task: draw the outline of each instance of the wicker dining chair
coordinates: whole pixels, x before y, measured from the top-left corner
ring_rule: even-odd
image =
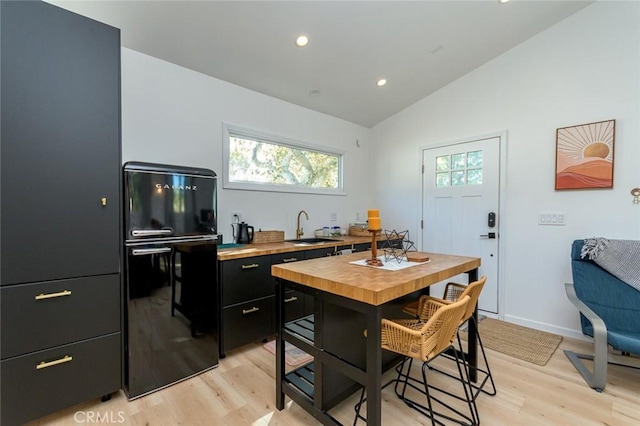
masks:
[[[403,309],[404,312],[421,319],[426,322],[431,314],[428,309],[423,309],[423,305],[429,300],[436,300],[455,301],[460,298],[468,295],[470,298],[470,302],[460,324],[462,326],[465,322],[474,321],[477,340],[481,351],[483,366],[472,367],[466,362],[467,369],[473,368],[478,374],[478,377],[482,377],[478,384],[471,383],[474,390],[474,399],[476,399],[481,392],[491,396],[496,395],[496,388],[478,328],[478,324],[473,314],[483,287],[486,282],[486,276],[482,276],[479,280],[473,282],[467,285],[450,282],[446,284],[443,299],[440,299],[429,296],[422,296],[416,301],[406,305]],[[460,334],[460,328],[457,335],[459,347],[461,347]],[[440,370],[436,369],[435,370],[455,378],[455,376]]]
[[[440,355],[453,348],[453,344],[460,321],[466,310],[470,298],[466,296],[455,302],[428,300],[422,307],[432,313],[428,321],[424,322],[418,319],[397,319],[391,320],[383,318],[381,324],[381,347],[404,356],[402,362],[396,367],[397,377],[383,386],[395,383],[395,393],[405,404],[431,419],[432,425],[441,424],[443,419],[463,425],[475,425],[480,423],[476,418],[477,411],[469,381],[468,371],[464,366],[464,361],[457,357],[456,350],[452,351],[457,361],[458,372],[469,411],[469,416],[455,408],[438,396],[432,395],[426,372],[429,368],[429,364]],[[422,361],[422,378],[410,377],[413,360]],[[365,389],[363,388],[359,401],[355,406],[356,416],[354,420],[354,426],[359,419],[366,420],[359,412],[365,400]],[[411,398],[407,393],[408,388],[413,388],[426,398],[426,405]],[[434,401],[449,411],[439,412],[434,409]]]

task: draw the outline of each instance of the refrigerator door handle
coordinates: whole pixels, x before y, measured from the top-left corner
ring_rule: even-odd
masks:
[[[147,249],[142,248],[132,249],[130,253],[134,256],[150,255],[155,254],[167,253],[172,251],[172,247],[162,247],[160,248],[145,248]]]
[[[157,236],[172,235],[173,233],[173,229],[161,229],[159,230],[133,230],[131,231],[131,235],[135,237]]]

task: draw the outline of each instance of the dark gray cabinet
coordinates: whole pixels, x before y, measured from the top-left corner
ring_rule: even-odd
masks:
[[[119,30],[41,1],[2,2],[0,6],[1,98],[1,242],[2,262],[0,276],[1,318],[1,424],[7,425],[19,424],[82,401],[117,391],[121,386],[121,301],[120,254],[121,241],[120,150],[120,35]]]
[[[41,2],[21,2],[2,2],[1,72],[2,143],[1,178],[2,199],[12,201],[2,203],[2,285],[119,272],[120,124],[120,51],[119,30]]]
[[[2,425],[17,425],[60,409],[74,405],[90,398],[108,394],[120,388],[120,363],[113,361],[121,356],[120,332],[65,345],[0,361],[2,376]]]
[[[271,265],[327,256],[335,253],[335,247],[244,258],[219,262],[221,296],[220,341],[220,356],[224,358],[225,352],[251,342],[265,339],[275,333],[275,282],[271,274]],[[313,312],[313,297],[289,289],[285,294],[286,311],[286,322],[300,318]]]
[[[339,250],[351,248],[351,246],[346,246],[342,247],[327,247],[316,249],[306,250],[304,253],[306,259],[312,259],[336,255],[339,251]],[[305,308],[304,312],[306,316],[314,313],[315,308],[314,303],[314,298],[311,294],[301,293],[301,296],[304,300]]]
[[[270,272],[271,262],[269,256],[256,256],[222,262],[221,270],[223,279],[226,285],[222,287],[222,300],[223,306],[228,306],[254,299],[273,295],[274,293],[270,280]]]
[[[0,287],[0,315],[2,327],[1,342],[1,356],[5,359],[27,353],[46,349],[64,343],[77,341],[100,335],[104,335],[120,331],[120,310],[113,308],[120,305],[120,283],[118,274],[105,275]]]
[[[371,250],[371,243],[360,243],[359,244],[355,244],[350,248],[355,252],[359,252]],[[380,247],[380,244],[377,244],[378,247]]]
[[[308,296],[300,292],[288,289],[287,289],[284,296],[285,312],[285,321],[287,322],[295,320],[307,315],[307,312],[311,313],[313,306],[309,304]],[[285,253],[271,255],[271,264],[273,265],[300,261],[305,259],[305,252],[299,252]],[[275,295],[275,280],[272,276],[272,283]],[[275,308],[274,310],[274,325],[275,323]],[[271,333],[275,333],[275,329]]]
[[[336,247],[322,247],[324,248],[312,249],[304,251],[305,260],[306,259],[311,259],[323,257],[330,256],[334,255],[336,252]]]
[[[219,350],[221,358],[225,356],[225,352],[232,349],[257,340],[263,339],[273,334],[274,326],[273,314],[275,307],[274,299],[275,295],[273,283],[270,270],[271,266],[271,257],[267,255],[219,262],[221,296],[220,341]]]
[[[220,341],[220,356],[224,357],[227,351],[249,343],[264,339],[275,333],[275,281],[271,275],[271,265],[293,262],[335,255],[344,249],[351,249],[355,251],[369,251],[372,243],[361,243],[341,246],[324,247],[300,251],[258,256],[219,262],[221,296]],[[314,313],[314,296],[288,289],[285,292],[285,321],[289,322]]]

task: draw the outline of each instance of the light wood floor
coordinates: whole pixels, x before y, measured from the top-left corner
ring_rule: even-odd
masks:
[[[274,357],[257,342],[228,353],[217,368],[195,377],[131,402],[120,392],[107,402],[92,401],[59,412],[36,421],[31,425],[65,425],[107,423],[133,425],[314,425],[318,424],[310,415],[288,399],[284,411],[275,410]],[[541,367],[491,351],[488,355],[499,393],[494,397],[481,395],[478,402],[482,425],[640,425],[640,370],[610,365],[608,385],[603,393],[598,393],[588,387],[563,354],[562,349],[588,352],[590,347],[588,343],[565,338],[547,365]],[[391,388],[383,390],[383,425],[427,425],[426,419],[397,400]],[[352,424],[355,395],[330,412],[342,423]],[[442,384],[453,384],[452,380],[442,378]]]

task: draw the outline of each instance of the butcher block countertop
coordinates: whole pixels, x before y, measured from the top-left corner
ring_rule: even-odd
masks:
[[[431,285],[479,267],[481,262],[479,258],[468,257],[434,253],[428,253],[429,262],[395,271],[381,269],[369,266],[355,265],[349,262],[370,258],[371,252],[358,252],[352,254],[313,259],[301,262],[273,265],[271,269],[273,276],[337,295],[377,306],[400,297],[425,288]]]
[[[274,254],[310,250],[331,247],[340,247],[364,243],[371,242],[371,237],[340,236],[334,241],[329,241],[320,243],[308,244],[300,244],[286,241],[274,243],[248,244],[241,247],[218,249],[217,259],[221,261]]]

